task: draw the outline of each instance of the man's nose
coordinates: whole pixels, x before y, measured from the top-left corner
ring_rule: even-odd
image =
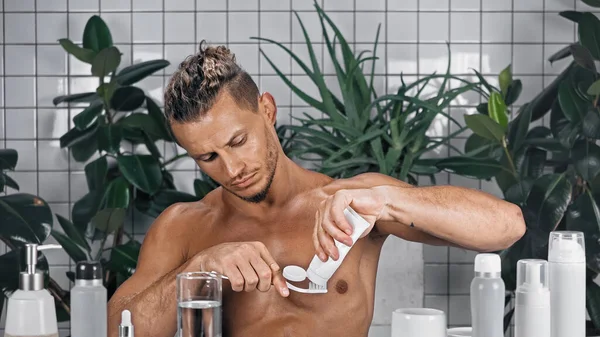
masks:
[[[244,165],[243,161],[239,159],[234,156],[228,155],[224,155],[226,156],[222,156],[224,165],[227,172],[230,178],[234,178],[239,176],[242,172],[243,171]]]

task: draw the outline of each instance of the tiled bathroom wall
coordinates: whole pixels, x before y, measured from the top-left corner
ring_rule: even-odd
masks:
[[[303,21],[319,55],[327,83],[336,85],[332,62],[323,46],[320,25],[311,0],[2,0],[0,56],[0,146],[18,149],[19,161],[16,171],[10,175],[20,183],[22,192],[37,193],[49,202],[54,212],[69,218],[71,204],[87,193],[83,165],[74,161],[60,148],[58,139],[68,130],[75,111],[56,107],[51,103],[54,96],[96,89],[96,83],[88,77],[90,68],[65,53],[56,41],[66,36],[79,43],[85,23],[92,14],[100,14],[110,27],[115,44],[123,53],[123,65],[164,57],[172,63],[166,70],[140,83],[158,102],[162,102],[162,89],[170,74],[184,57],[194,52],[200,40],[229,45],[242,65],[255,78],[261,90],[271,92],[277,100],[279,123],[291,123],[291,116],[313,111],[291,92],[260,53],[260,48],[301,88],[314,95],[319,94],[297,64],[277,47],[250,38],[256,36],[267,37],[283,43],[306,60],[307,50],[294,10]],[[550,65],[546,58],[576,38],[575,25],[557,15],[560,10],[589,9],[578,0],[318,0],[357,51],[372,48],[377,26],[381,24],[376,83],[377,93],[396,90],[400,83],[400,74],[404,74],[406,82],[435,72],[444,73],[448,58],[447,42],[451,51],[451,71],[455,75],[473,80],[473,69],[477,69],[492,83],[503,68],[512,63],[515,76],[523,81],[523,93],[514,108],[529,100],[556,76],[566,64],[560,61]],[[390,311],[397,305],[425,306],[443,309],[447,313],[449,326],[469,325],[469,290],[474,254],[460,249],[433,247],[392,240],[386,244],[380,270],[376,311],[371,336],[389,336]],[[192,180],[199,175],[193,162],[183,160],[173,167],[177,188],[192,192]],[[66,288],[70,286],[65,274],[73,265],[65,253],[51,252],[49,258],[52,266],[51,275]],[[472,180],[441,173],[437,182],[478,188],[500,195],[494,182]],[[448,111],[461,122],[463,113],[472,113],[480,100],[476,95],[464,95]],[[455,130],[447,120],[436,120],[430,133],[435,136],[443,136]],[[149,219],[138,219],[131,230],[141,240],[149,223]],[[451,150],[446,146],[434,155],[447,156]],[[68,324],[61,324],[61,336],[68,336]],[[465,139],[456,139],[451,145],[462,147]]]

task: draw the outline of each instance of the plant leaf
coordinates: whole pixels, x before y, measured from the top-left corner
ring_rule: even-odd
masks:
[[[137,188],[151,195],[155,194],[158,190],[162,182],[162,175],[159,164],[156,159],[149,155],[119,155],[117,160],[120,170],[128,181]]]
[[[170,140],[170,135],[165,133],[165,127],[160,125],[151,115],[143,113],[133,113],[118,121],[115,125],[122,127],[124,138],[133,136],[139,139],[140,142],[144,142],[142,130],[150,136],[154,141],[160,139]]]
[[[70,146],[72,157],[78,162],[85,162],[91,158],[94,153],[98,150],[98,144],[96,135],[98,128],[95,124],[87,130],[81,131],[86,133],[84,136],[80,138]]]
[[[572,157],[574,166],[577,173],[586,181],[593,181],[600,171],[600,147],[593,143],[584,140],[576,142],[572,151]]]
[[[580,122],[584,117],[587,110],[587,102],[580,98],[575,91],[575,87],[572,85],[571,81],[564,81],[559,85],[558,99],[562,110],[565,116],[570,122],[575,123]]]
[[[97,213],[92,219],[91,221],[94,227],[107,235],[112,233],[116,230],[123,224],[125,217],[126,213],[126,209],[120,208],[104,208]]]
[[[89,103],[94,101],[100,98],[96,92],[84,92],[86,93],[81,93],[68,95],[64,95],[58,96],[53,99],[53,105],[57,105],[64,102],[69,103]]]
[[[104,124],[99,127],[97,139],[98,143],[98,149],[105,151],[109,153],[118,153],[121,147],[121,142],[123,138],[123,131],[119,124]]]
[[[592,95],[595,96],[600,95],[600,80],[597,80],[588,88],[586,92],[588,95]]]
[[[99,209],[103,194],[102,190],[92,190],[85,195],[74,204],[71,217],[74,224],[80,232],[86,233],[88,224]]]
[[[565,174],[547,174],[536,179],[527,199],[524,213],[528,226],[534,228],[541,230],[546,233],[554,231],[563,217],[571,198],[571,185]]]
[[[600,139],[600,118],[599,111],[594,108],[590,108],[584,118],[582,125],[582,131],[584,136],[594,139]]]
[[[144,102],[146,98],[144,91],[139,88],[131,86],[124,87],[120,87],[116,89],[113,95],[110,103],[112,108],[118,111],[132,111],[138,109]]]
[[[3,170],[14,170],[17,164],[18,160],[18,152],[14,149],[0,149],[0,169]]]
[[[523,144],[523,143],[526,138],[529,128],[533,111],[530,104],[526,103],[519,111],[517,116],[515,119],[516,124],[511,124],[509,128],[508,139],[509,144],[514,151],[519,150]]]
[[[568,121],[563,112],[560,105],[557,99],[552,109],[550,121],[550,128],[554,137],[560,140],[560,141],[565,148],[570,149],[573,145],[578,135],[577,129],[578,131],[577,125],[573,125]]]
[[[72,258],[75,263],[87,260],[88,258],[84,251],[71,239],[64,234],[55,230],[52,230],[51,234],[53,238],[57,241],[57,243],[61,245],[63,250]]]
[[[599,6],[600,8],[600,1],[598,0],[582,0],[583,2],[589,6],[598,8]],[[600,325],[596,325],[596,326],[600,326]]]
[[[130,196],[129,185],[126,179],[122,175],[112,180],[107,187],[102,203],[104,208],[128,208],[130,201]]]
[[[162,59],[154,60],[146,61],[131,65],[124,68],[119,71],[115,78],[118,83],[123,86],[128,86],[132,84],[136,83],[160,70],[165,68],[170,65],[169,61]]]
[[[576,23],[579,23],[583,15],[583,13],[582,12],[574,11],[561,11],[563,12],[559,12],[559,15],[563,17]]]
[[[52,212],[46,201],[37,196],[25,193],[18,193],[0,197],[0,235],[10,240],[14,243],[18,245],[29,242],[41,244],[47,239],[52,228],[53,222]]]
[[[130,276],[134,273],[136,268],[140,250],[141,248],[141,244],[135,240],[131,240],[124,244],[114,247],[111,251],[110,259],[107,264],[107,268],[113,271],[121,273],[125,275]]]
[[[87,250],[87,252],[91,252],[91,248],[88,243],[84,236],[84,232],[80,231],[72,222],[58,214],[55,214],[60,225],[64,232],[68,237],[71,240],[77,245]],[[74,256],[69,255],[72,257]]]
[[[556,61],[561,60],[570,56],[571,56],[571,50],[570,45],[564,47],[549,57],[548,60],[551,64]]]
[[[121,62],[121,53],[116,47],[112,46],[107,48],[100,50],[93,60],[91,69],[92,75],[99,77],[104,77],[108,75],[117,69]]]
[[[504,129],[506,129],[508,124],[508,117],[506,111],[506,106],[500,93],[494,92],[490,95],[490,99],[488,103],[488,107],[489,117],[497,123]]]
[[[511,84],[513,80],[512,75],[512,65],[510,64],[500,72],[499,77],[499,83],[502,95],[506,95],[508,90],[509,85]]]
[[[17,182],[9,176],[5,174],[3,174],[4,177],[5,185],[14,189],[18,191],[20,188]]]
[[[475,133],[484,138],[492,140],[500,141],[504,136],[505,130],[499,124],[494,121],[489,117],[485,115],[479,114],[475,114],[473,115],[465,115],[464,117],[466,125]]]
[[[73,43],[70,39],[63,38],[58,40],[59,43],[65,51],[84,63],[91,64],[96,54],[97,53],[92,50],[80,47]]]
[[[596,327],[600,326],[600,286],[593,281],[588,281],[586,287],[586,307],[591,320]]]
[[[505,102],[507,106],[509,106],[516,102],[520,96],[522,92],[523,88],[522,81],[519,79],[515,80],[514,80],[508,88],[505,97]]]
[[[152,98],[147,96],[146,99],[146,106],[148,110],[148,115],[154,119],[155,123],[155,128],[157,129],[156,133],[157,139],[163,139],[169,141],[173,141],[172,136],[167,126],[168,125],[165,117],[162,112],[160,108],[154,101]],[[146,126],[143,127],[146,129]]]
[[[578,35],[581,45],[587,49],[588,49],[592,57],[597,60],[600,60],[600,20],[593,14],[588,12],[584,12],[579,21],[578,28]]]
[[[180,202],[192,202],[197,201],[201,199],[201,197],[187,193],[179,191],[173,190],[167,190],[163,189],[156,193],[152,198],[150,202],[149,207],[144,213],[152,217],[156,217],[162,213],[166,209],[173,204]],[[196,187],[198,179],[194,180],[194,186]]]
[[[108,170],[108,165],[107,161],[106,156],[101,156],[93,161],[89,162],[84,169],[89,190],[103,190],[106,179],[106,175]]]
[[[517,182],[517,183],[509,187],[504,194],[506,200],[512,203],[519,205],[523,205],[525,202],[534,183],[534,179],[526,177]]]
[[[571,53],[576,63],[582,67],[596,73],[596,68],[591,54],[589,50],[581,45],[576,43],[570,45]]]
[[[83,47],[94,51],[99,52],[104,49],[113,46],[112,36],[108,27],[104,21],[97,15],[93,15],[88,20],[84,29],[83,36]]]
[[[542,117],[551,109],[559,90],[559,86],[569,75],[571,70],[576,66],[576,62],[571,62],[569,66],[564,69],[562,73],[558,76],[535,97],[530,103],[532,110],[532,116],[531,120],[532,122]]]
[[[448,172],[475,179],[490,179],[500,172],[503,168],[498,161],[492,159],[486,158],[465,157],[465,156],[460,157],[450,157],[439,160],[435,165],[440,169]]]
[[[98,100],[93,102],[87,107],[73,118],[73,121],[76,128],[82,131],[88,128],[100,113],[102,112],[104,107],[102,101]]]

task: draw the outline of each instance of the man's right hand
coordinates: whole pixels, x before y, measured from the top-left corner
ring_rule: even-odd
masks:
[[[232,286],[232,290],[237,292],[257,290],[263,292],[270,290],[272,284],[283,297],[289,296],[289,291],[287,287],[286,282],[282,275],[280,267],[275,261],[264,244],[260,242],[235,242],[219,244],[205,250],[198,254],[202,271],[213,271],[226,276],[229,280]]]

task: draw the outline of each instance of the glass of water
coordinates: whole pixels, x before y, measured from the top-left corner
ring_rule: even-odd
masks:
[[[177,275],[177,299],[178,309],[177,313],[178,319],[178,337],[222,337],[222,322],[221,318],[222,312],[222,279],[220,274],[212,272],[186,272]]]

